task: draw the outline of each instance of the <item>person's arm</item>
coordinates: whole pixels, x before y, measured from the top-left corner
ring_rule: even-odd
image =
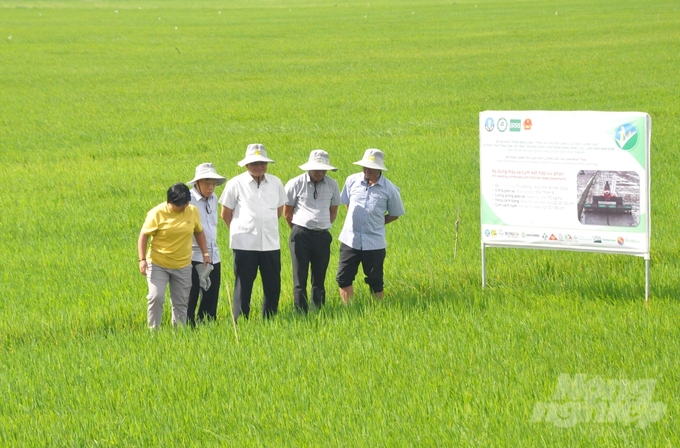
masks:
[[[203,263],[204,269],[208,263],[212,263],[211,257],[209,252],[208,252],[206,239],[204,231],[196,232],[194,234],[197,243],[203,255]]]
[[[329,207],[330,217],[330,221],[332,224],[335,220],[337,216],[338,208],[338,206],[331,206]]]
[[[221,211],[221,217],[229,229],[233,216],[233,209],[231,209],[225,206],[222,206]]]
[[[285,206],[284,204],[284,215],[287,223],[290,228],[292,228],[293,224],[292,223],[294,208],[294,206],[291,206],[286,204]]]
[[[385,218],[385,225],[386,225],[396,220],[400,216],[405,214],[403,205],[399,191],[395,186],[393,191],[388,198],[387,207]]]
[[[277,219],[278,219],[282,216],[283,212],[284,206],[281,206],[277,208]]]
[[[142,275],[146,275],[147,273],[148,264],[146,258],[146,253],[149,236],[142,232],[141,231],[138,240],[139,269]]]

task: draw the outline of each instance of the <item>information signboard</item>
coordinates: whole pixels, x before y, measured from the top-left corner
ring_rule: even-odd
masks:
[[[622,253],[648,257],[650,244],[650,200],[649,151],[652,119],[646,113],[602,112],[497,111],[480,112],[481,239],[484,245]]]
[[[649,298],[649,258],[651,230],[650,205],[650,161],[651,119],[648,114],[639,112],[549,111],[484,111],[479,115],[481,208],[482,286],[486,284],[485,247],[491,246],[615,253],[644,257],[646,269],[645,298]]]

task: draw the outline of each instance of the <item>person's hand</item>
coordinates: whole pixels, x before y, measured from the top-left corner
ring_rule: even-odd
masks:
[[[147,263],[146,259],[142,259],[140,260],[139,261],[139,269],[141,274],[145,276],[147,275],[148,264]]]
[[[212,261],[209,253],[204,253],[203,256],[203,264],[204,270],[207,266],[207,264],[212,264]]]

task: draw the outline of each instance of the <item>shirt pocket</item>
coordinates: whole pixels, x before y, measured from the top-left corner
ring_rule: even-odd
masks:
[[[379,192],[370,192],[367,203],[368,211],[372,213],[376,213],[383,214],[387,211],[387,204],[388,200],[387,197]]]
[[[300,202],[307,203],[309,199],[313,199],[313,191],[311,195],[310,195],[307,188],[306,188],[299,192],[297,199],[298,205]]]
[[[277,194],[273,193],[267,193],[261,195],[261,202],[265,209],[276,209],[278,208],[279,198]]]

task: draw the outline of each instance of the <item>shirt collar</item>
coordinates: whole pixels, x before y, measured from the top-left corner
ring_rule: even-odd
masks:
[[[382,175],[382,172],[378,180],[372,185],[379,185],[383,186],[384,184],[383,179],[385,178],[383,173]],[[362,178],[361,182],[370,185],[365,176],[364,177],[362,172]]]
[[[250,182],[253,182],[257,184],[257,182],[248,171],[246,173]],[[266,173],[262,176],[262,180],[259,183],[268,182],[267,175],[267,173]]]
[[[305,179],[307,183],[314,183],[309,174],[309,172],[306,172],[305,175]],[[325,183],[326,179],[326,175],[325,174],[323,178],[318,184]]]
[[[208,199],[204,199],[203,195],[195,188],[193,188],[190,190],[190,194],[191,192],[193,198],[197,201],[203,200],[207,200]]]
[[[176,211],[171,207],[170,203],[166,201],[164,204],[165,204],[165,208],[168,213],[170,213],[178,215],[184,213],[185,210],[186,212],[186,208],[184,211],[180,212]]]

